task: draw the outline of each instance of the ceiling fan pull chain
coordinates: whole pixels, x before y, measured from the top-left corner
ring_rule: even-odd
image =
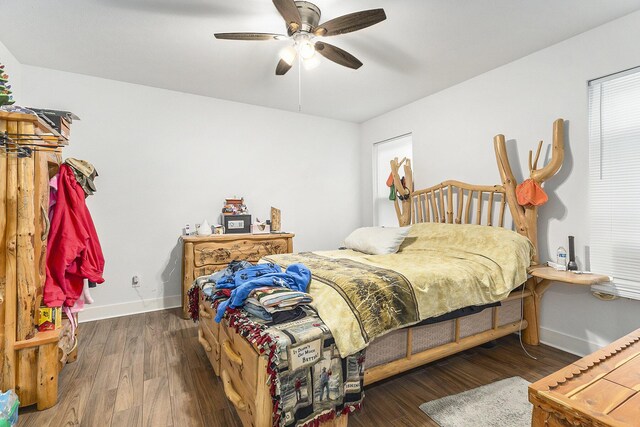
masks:
[[[303,111],[302,110],[302,104],[301,83],[302,65],[302,61],[300,55],[298,55],[298,75],[299,73],[298,80],[298,96],[299,112]]]

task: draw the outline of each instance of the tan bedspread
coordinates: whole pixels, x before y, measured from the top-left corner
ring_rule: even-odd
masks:
[[[398,253],[389,255],[368,255],[349,250],[328,251],[298,254],[275,255],[267,258],[284,266],[299,262],[309,266],[313,276],[308,290],[314,299],[313,305],[324,322],[329,327],[343,358],[364,348],[375,338],[396,329],[467,306],[491,303],[506,298],[511,291],[527,280],[526,270],[533,255],[533,247],[528,239],[512,231],[496,227],[426,223],[414,225]]]

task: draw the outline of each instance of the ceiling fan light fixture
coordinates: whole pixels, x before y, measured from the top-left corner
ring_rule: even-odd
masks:
[[[315,55],[310,58],[306,59],[303,60],[303,65],[306,71],[307,70],[311,70],[317,68],[320,64],[321,61],[317,55]]]
[[[289,65],[293,65],[294,62],[296,57],[297,52],[293,46],[289,46],[282,49],[279,54],[280,58]]]
[[[215,33],[216,39],[255,41],[274,40],[288,40],[291,44],[279,52],[280,59],[275,71],[278,76],[286,74],[292,67],[296,60],[307,69],[315,68],[321,59],[319,55],[339,65],[353,69],[357,69],[362,66],[362,62],[346,51],[333,45],[316,40],[316,36],[322,38],[355,32],[371,26],[383,21],[387,18],[384,9],[380,8],[350,13],[337,17],[325,22],[320,23],[321,11],[317,6],[309,1],[299,0],[271,0],[284,21],[287,29],[287,36],[279,34],[252,32]]]
[[[312,58],[315,54],[315,48],[313,44],[308,40],[304,40],[298,44],[298,48],[300,55],[303,60],[307,60]]]

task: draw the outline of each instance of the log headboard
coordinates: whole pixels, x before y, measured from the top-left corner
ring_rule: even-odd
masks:
[[[535,262],[538,263],[537,206],[518,204],[516,193],[517,181],[512,172],[507,153],[504,134],[494,136],[494,147],[498,168],[503,184],[491,186],[470,184],[451,180],[423,189],[415,190],[410,159],[400,161],[396,158],[390,162],[394,185],[397,190],[397,196],[393,202],[400,226],[423,222],[438,222],[454,224],[474,224],[490,226],[512,227],[519,233],[529,238],[536,250]],[[542,146],[542,140],[538,145],[534,161],[533,152],[529,150],[529,179],[541,184],[556,174],[561,167],[564,159],[564,119],[557,119],[553,125],[552,157],[546,165],[538,170],[537,166]],[[509,206],[512,223],[505,222],[505,205]],[[401,179],[399,169],[404,162],[404,185]]]
[[[414,191],[411,195],[412,199],[412,223],[429,222],[439,222],[453,224],[474,224],[491,226],[496,225],[504,227],[506,198],[503,185],[487,186],[473,185],[453,180],[449,180],[428,188]]]

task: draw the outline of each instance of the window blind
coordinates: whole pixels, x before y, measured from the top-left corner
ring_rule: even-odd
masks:
[[[610,284],[593,286],[592,290],[640,300],[640,67],[635,69],[589,82],[589,187],[591,271],[612,276],[614,280]]]

